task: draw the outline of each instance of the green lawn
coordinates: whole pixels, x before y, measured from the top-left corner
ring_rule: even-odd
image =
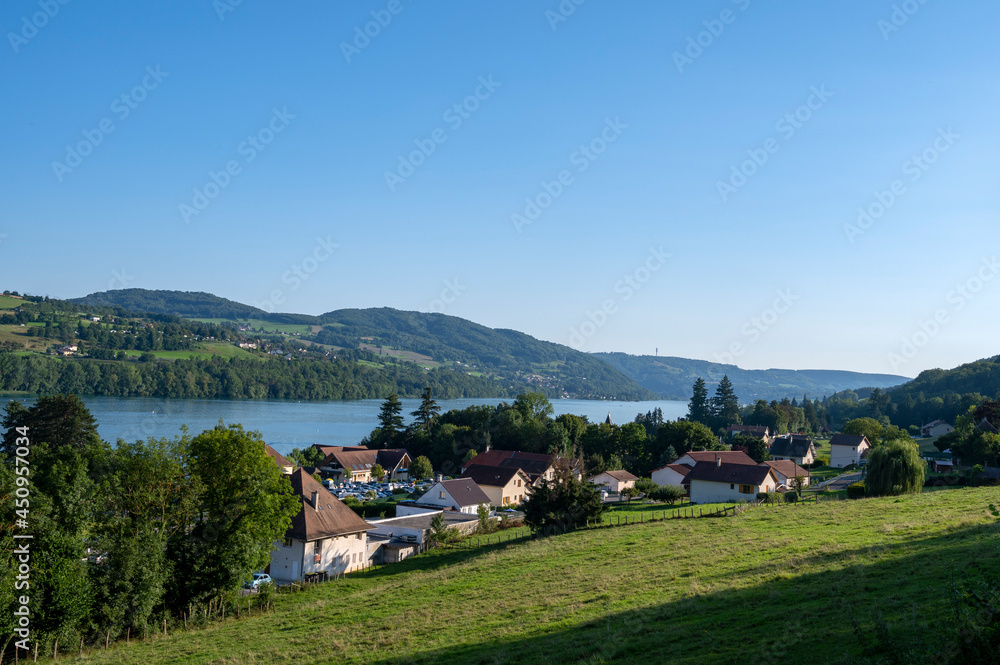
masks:
[[[301,335],[307,334],[311,331],[311,326],[307,324],[278,324],[258,319],[251,319],[241,320],[214,318],[196,318],[191,320],[207,323],[219,324],[226,323],[235,323],[239,325],[248,325],[255,330],[261,329],[265,332],[274,333],[292,334],[297,333]]]
[[[897,499],[873,499],[754,509],[736,518],[677,520],[580,531],[550,538],[475,548],[443,547],[400,563],[279,597],[275,612],[171,634],[74,657],[61,656],[66,663],[368,663],[529,664],[586,663],[766,663],[937,662],[926,653],[943,650],[953,637],[953,583],[977,580],[983,574],[1000,575],[999,526],[984,508],[998,496],[995,487],[928,493]]]
[[[163,359],[187,359],[191,357],[200,358],[216,356],[227,357],[259,357],[248,351],[226,342],[205,342],[197,345],[196,349],[175,351],[155,351],[151,352],[155,357]],[[126,354],[131,357],[141,356],[144,352],[135,350],[125,350]]]
[[[0,310],[11,310],[24,304],[26,301],[8,296],[0,295]]]

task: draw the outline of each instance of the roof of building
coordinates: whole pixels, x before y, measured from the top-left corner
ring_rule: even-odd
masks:
[[[773,456],[794,457],[806,457],[814,447],[812,440],[807,437],[799,435],[786,435],[773,440],[770,447],[770,451]]]
[[[439,486],[445,490],[460,506],[467,506],[483,504],[490,504],[490,499],[472,478],[458,478],[454,479],[441,481],[427,492],[441,491],[435,488]]]
[[[715,464],[715,462],[703,461],[697,463],[688,474],[685,480],[689,482],[700,481],[718,482],[736,484],[761,485],[772,472],[770,467],[766,465],[755,465],[727,463]]]
[[[519,468],[526,473],[532,481],[546,472],[553,464],[555,457],[551,455],[494,449],[487,451],[476,456],[466,464],[466,468],[475,465],[509,466]]]
[[[265,443],[265,452],[279,467],[291,466],[295,466],[295,465],[269,445]]]
[[[595,478],[601,475],[607,475],[620,482],[625,482],[638,480],[638,477],[625,470],[612,470],[608,471],[605,471],[600,474],[596,474]]]
[[[433,518],[438,514],[443,514],[446,525],[463,524],[472,521],[478,521],[478,516],[454,511],[437,511],[423,514],[377,520],[371,520],[366,524],[367,528],[382,527],[393,527],[430,530]]]
[[[834,434],[830,440],[830,445],[841,445],[856,448],[862,444],[862,442],[869,446],[871,445],[865,435]]]
[[[376,460],[378,464],[388,471],[394,470],[400,467],[409,457],[407,450],[403,449],[381,449],[377,451]]]
[[[926,429],[934,427],[938,425],[947,424],[944,420],[936,419],[924,425],[921,429]]]
[[[474,464],[467,467],[465,471],[462,475],[463,478],[471,478],[477,485],[482,486],[504,487],[520,472],[522,473],[518,467],[480,464]]]
[[[988,421],[988,419],[984,417],[977,425],[977,428],[983,431],[994,433],[1000,433],[998,429]]]
[[[767,434],[769,430],[768,426],[746,425],[730,425],[726,431],[729,432],[737,432],[759,434]]]
[[[742,464],[756,466],[757,462],[744,452],[740,451],[690,451],[680,457],[689,457],[696,463],[706,461],[714,463],[717,458],[721,459],[723,463],[738,464]]]
[[[299,497],[302,505],[300,512],[292,518],[291,525],[286,533],[286,537],[309,541],[330,537],[351,534],[369,530],[371,526],[333,495],[321,484],[301,468],[297,468],[289,477],[293,488],[293,493]],[[317,497],[317,505],[313,505],[312,498],[314,491]]]
[[[772,460],[761,463],[769,466],[774,470],[787,478],[793,478],[800,475],[809,478],[811,473],[806,469],[796,464],[791,460]]]
[[[690,471],[691,467],[684,465],[680,464],[670,463],[671,464],[664,465],[653,470],[653,472],[659,471],[665,469],[670,469],[684,476]]]
[[[356,472],[361,472],[369,470],[377,463],[389,472],[396,469],[403,460],[409,458],[406,449],[370,449],[363,447],[341,447],[333,446],[327,448],[329,452],[319,466],[329,466],[333,465]]]

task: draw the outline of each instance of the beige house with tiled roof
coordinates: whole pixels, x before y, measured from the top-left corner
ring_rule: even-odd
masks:
[[[808,486],[810,482],[810,471],[796,464],[790,460],[769,460],[761,463],[770,467],[774,472],[779,485],[787,489],[793,489],[793,481],[798,476],[803,477],[803,486]]]
[[[518,467],[510,466],[498,466],[475,464],[467,467],[461,478],[471,478],[490,499],[490,503],[495,507],[504,507],[520,504],[528,498],[527,489],[532,484],[528,475]]]
[[[533,484],[537,485],[542,479],[553,480],[555,476],[554,464],[556,456],[537,453],[492,449],[478,455],[465,464],[462,471],[473,465],[504,466],[510,466],[519,468],[527,475]]]
[[[313,575],[334,575],[357,570],[368,564],[368,552],[367,533],[372,527],[302,469],[298,468],[289,476],[294,493],[301,500],[301,510],[293,518],[283,540],[275,543],[268,572],[276,582],[296,582]]]
[[[372,481],[371,470],[377,463],[387,472],[383,480],[400,481],[409,480],[408,470],[411,460],[406,449],[371,449],[363,447],[317,446],[326,452],[326,456],[319,466],[325,477],[332,477],[338,481],[346,478],[346,472],[350,472],[350,480],[357,482],[367,482]]]

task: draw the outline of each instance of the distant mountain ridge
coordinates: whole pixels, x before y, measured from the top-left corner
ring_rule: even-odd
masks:
[[[430,362],[475,375],[489,376],[520,384],[525,382],[550,396],[574,396],[584,398],[637,400],[644,399],[688,399],[693,381],[700,375],[712,388],[724,375],[728,375],[741,402],[808,396],[813,398],[865,387],[887,388],[908,382],[908,377],[829,370],[743,370],[736,366],[674,357],[637,356],[621,353],[585,353],[510,329],[493,329],[455,316],[381,308],[332,310],[318,316],[288,313],[273,313],[204,292],[133,289],[100,292],[70,301],[84,305],[116,306],[133,311],[175,315],[187,318],[266,321],[271,323],[322,326],[319,332],[303,334],[302,339],[334,347],[365,348],[404,360]]]
[[[638,356],[621,353],[596,353],[592,355],[600,358],[646,388],[666,399],[689,399],[692,385],[698,376],[705,380],[711,392],[724,375],[728,376],[741,403],[751,403],[758,399],[777,400],[807,395],[811,398],[818,398],[845,390],[855,390],[862,387],[887,388],[911,381],[908,377],[884,374],[873,374],[834,370],[793,370],[783,369],[747,370],[731,365],[674,357]]]

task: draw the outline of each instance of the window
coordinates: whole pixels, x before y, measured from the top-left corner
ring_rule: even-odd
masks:
[[[321,553],[322,549],[322,539],[314,541],[314,550],[316,554],[317,554]]]
[[[730,484],[730,490],[735,489],[735,485],[734,484]]]
[[[283,547],[292,547],[292,539],[290,538],[285,538],[283,542]]]
[[[446,492],[444,491],[440,491],[439,496],[440,499],[446,499]]]
[[[520,487],[522,486],[522,482],[521,479],[518,479],[517,482],[517,486]]]
[[[362,540],[364,535],[363,533],[359,533],[356,535],[356,539],[358,540]]]
[[[740,485],[740,493],[745,494],[750,494],[754,493],[754,486],[750,485]]]

